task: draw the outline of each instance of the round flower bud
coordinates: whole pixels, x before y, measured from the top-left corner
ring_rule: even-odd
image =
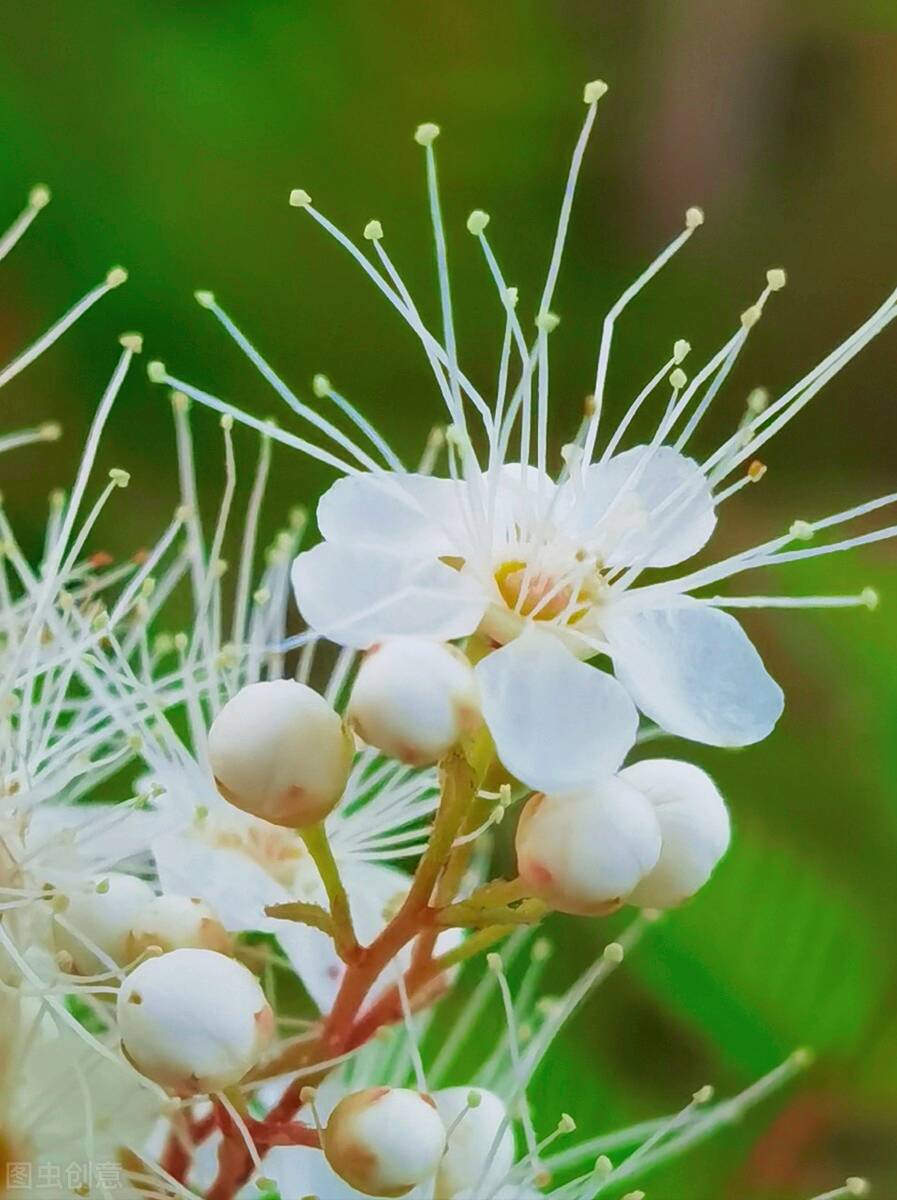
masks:
[[[474,1195],[493,1196],[513,1165],[515,1153],[514,1137],[505,1105],[493,1092],[479,1088],[453,1087],[436,1091],[433,1096],[439,1114],[448,1132],[447,1148],[438,1170],[434,1192],[435,1200],[453,1200]],[[495,1141],[501,1129],[501,1135],[494,1150]]]
[[[117,1002],[117,1018],[123,1051],[138,1071],[171,1091],[182,1096],[218,1092],[240,1081],[259,1059],[274,1031],[274,1015],[255,976],[237,961],[209,949],[178,949],[142,962],[121,985]]]
[[[707,881],[728,847],[730,839],[730,819],[724,802],[714,783],[703,770],[687,762],[663,759],[652,759],[637,763],[620,772],[620,776],[644,795],[653,806],[661,829],[662,845],[659,861],[629,896],[630,903],[646,907],[663,909],[679,905],[695,894]]]
[[[463,734],[476,728],[480,721],[479,703],[473,670],[467,659],[453,647],[420,637],[396,637],[374,647],[365,656],[354,684],[347,711],[349,720],[363,740],[389,756],[417,767],[434,763],[456,744]]]
[[[215,718],[209,732],[209,756],[217,787],[224,798],[246,812],[282,826],[297,828],[317,823],[330,812],[344,791],[354,755],[354,741],[337,714],[311,687],[288,679],[251,684],[237,692]]]
[[[183,948],[206,949],[225,954],[232,954],[232,940],[212,908],[201,899],[166,893],[156,897],[136,913],[128,937],[129,958],[133,960],[154,946],[165,952]]]
[[[333,1109],[322,1135],[322,1147],[330,1167],[353,1188],[369,1196],[386,1197],[402,1196],[435,1175],[446,1146],[446,1131],[431,1097],[409,1089],[372,1087],[347,1095]]]
[[[631,784],[617,777],[610,777],[600,784],[561,795],[536,795],[527,802],[521,813],[515,839],[519,874],[536,895],[558,911],[580,915],[605,915],[619,908],[641,880],[657,863],[661,850],[660,826],[651,803]]]
[[[57,949],[70,956],[74,970],[83,975],[97,975],[109,970],[108,958],[118,965],[123,965],[131,959],[128,937],[135,915],[155,898],[155,893],[150,885],[136,876],[118,872],[112,872],[92,883],[88,890],[73,891],[66,896],[67,904],[54,921],[54,939]]]

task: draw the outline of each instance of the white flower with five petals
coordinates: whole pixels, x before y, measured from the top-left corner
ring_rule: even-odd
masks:
[[[279,429],[270,435],[343,473],[317,507],[322,544],[298,557],[292,576],[299,608],[314,633],[358,649],[399,634],[451,641],[476,635],[482,710],[505,765],[528,785],[543,791],[581,787],[616,771],[636,736],[636,707],[669,733],[717,746],[742,746],[766,737],[782,712],[782,693],[728,607],[874,606],[874,592],[832,597],[724,597],[703,594],[703,589],[753,567],[776,565],[895,535],[895,526],[820,546],[791,548],[816,533],[894,502],[888,495],[816,522],[796,521],[788,533],[727,559],[671,577],[671,571],[703,549],[714,529],[720,503],[764,473],[756,454],[867,342],[897,316],[897,292],[827,357],[772,403],[755,392],[735,433],[708,455],[691,457],[685,452],[772,294],[785,285],[784,271],[769,270],[762,294],[742,313],[734,335],[688,380],[681,366],[691,347],[683,340],[635,398],[610,436],[599,441],[611,345],[616,321],[628,303],[704,222],[700,209],[689,209],[684,230],[621,296],[604,319],[593,389],[578,434],[563,450],[560,472],[549,472],[549,338],[559,323],[551,310],[578,173],[603,87],[588,85],[586,121],[575,150],[532,343],[516,317],[517,289],[508,287],[484,232],[490,218],[476,210],[467,225],[480,244],[504,309],[505,326],[495,398],[486,399],[459,367],[433,145],[439,128],[422,125],[415,138],[425,148],[442,308],[443,340],[429,330],[383,245],[383,227],[372,221],[364,230],[374,258],[364,253],[296,190],[290,197],[349,252],[420,339],[448,412],[448,479],[406,471],[385,439],[321,376],[314,378],[315,395],[339,408],[360,436],[354,438],[288,389],[208,292],[196,293],[297,415],[328,439],[324,446]],[[230,404],[171,377],[161,363],[152,363],[149,375],[256,429],[263,425]],[[649,443],[620,450],[635,416],[657,391],[667,391]],[[613,675],[584,664],[594,658],[613,667]]]

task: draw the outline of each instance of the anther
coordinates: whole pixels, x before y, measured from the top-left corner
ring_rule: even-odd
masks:
[[[466,223],[468,231],[474,236],[478,236],[482,234],[486,228],[490,220],[490,215],[481,210],[474,210],[469,216]]]
[[[311,205],[311,198],[308,192],[303,189],[293,189],[290,193],[289,200],[289,204],[294,207],[306,208]]]
[[[555,314],[549,311],[546,311],[539,314],[536,318],[535,323],[539,330],[549,333],[556,329],[561,319]]]
[[[418,126],[414,134],[414,139],[419,145],[427,147],[432,145],[440,133],[440,127],[432,123],[425,123]]]
[[[56,441],[61,437],[62,431],[61,425],[57,422],[47,422],[40,426],[38,433],[41,440],[46,441]]]
[[[124,334],[119,337],[119,345],[135,354],[143,352],[143,336],[139,333],[133,332]]]
[[[198,290],[193,293],[196,300],[202,307],[209,309],[215,305],[215,297],[213,292],[206,290]]]
[[[39,210],[45,207],[50,202],[51,196],[50,189],[45,185],[36,185],[30,191],[28,197],[28,203],[33,208]]]
[[[800,1047],[791,1054],[789,1061],[792,1066],[798,1069],[807,1069],[814,1063],[816,1055],[814,1051],[808,1047]]]
[[[608,90],[608,86],[603,80],[595,80],[585,84],[583,97],[586,104],[594,104],[604,96]]]
[[[105,282],[109,288],[115,288],[125,283],[128,278],[128,271],[122,267],[118,266],[111,269],[107,274]]]
[[[673,354],[674,362],[677,364],[681,363],[689,353],[691,348],[690,343],[683,339],[679,339],[674,344]]]
[[[669,378],[669,381],[672,387],[678,391],[685,387],[687,381],[687,377],[684,371],[677,367],[671,374]]]
[[[809,522],[802,520],[795,520],[789,528],[789,533],[791,537],[799,540],[808,541],[812,539],[814,535],[814,528]]]
[[[147,374],[151,382],[158,383],[164,382],[167,374],[165,366],[163,362],[157,360],[153,360],[147,364]]]
[[[877,590],[871,587],[867,587],[862,590],[861,595],[862,602],[869,611],[873,611],[878,607],[880,600],[880,596]]]
[[[112,468],[109,472],[110,480],[118,487],[122,488],[127,487],[130,480],[130,474],[125,470],[117,468]]]
[[[617,964],[621,963],[624,958],[624,947],[619,943],[614,942],[609,944],[604,948],[603,957],[606,961]]]
[[[766,276],[768,285],[771,291],[776,291],[780,290],[785,286],[787,279],[786,273],[782,268],[768,269]]]
[[[363,235],[366,240],[377,241],[383,239],[383,229],[381,223],[377,220],[371,220],[364,227]]]
[[[767,469],[766,465],[759,460],[753,460],[750,464],[747,470],[748,478],[754,483],[758,482],[766,473]]]
[[[319,398],[324,398],[331,392],[331,384],[329,379],[326,375],[320,374],[316,374],[313,379],[312,384],[312,389],[315,395]]]
[[[698,207],[691,207],[686,211],[685,218],[686,228],[692,230],[698,227],[704,223],[704,213],[702,209]]]
[[[759,414],[767,408],[769,401],[769,393],[765,388],[759,387],[752,390],[749,394],[747,400],[747,407],[750,412],[755,414]]]

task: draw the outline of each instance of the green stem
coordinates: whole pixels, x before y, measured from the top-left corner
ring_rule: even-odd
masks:
[[[323,823],[298,830],[318,870],[328,897],[335,947],[341,959],[349,962],[358,949],[358,943],[354,930],[348,898]]]

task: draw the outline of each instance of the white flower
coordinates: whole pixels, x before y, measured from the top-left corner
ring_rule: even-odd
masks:
[[[189,897],[172,893],[165,893],[155,897],[136,911],[130,923],[127,944],[127,956],[132,961],[153,948],[166,952],[185,948],[213,950],[223,954],[232,954],[233,948],[232,941],[212,907],[196,897]]]
[[[434,1190],[436,1200],[460,1200],[471,1195],[474,1187],[479,1183],[481,1192],[489,1194],[503,1181],[513,1165],[515,1150],[513,1127],[506,1108],[500,1097],[488,1090],[479,1088],[450,1087],[436,1091],[433,1096],[439,1114],[448,1132],[447,1147],[439,1167]]]
[[[333,708],[309,686],[293,680],[282,679],[252,683],[238,690],[217,714],[209,730],[208,749],[210,764],[219,791],[228,801],[244,811],[278,825],[293,829],[318,823],[333,809],[344,791],[354,756],[354,740]]]
[[[721,795],[713,782],[705,772],[690,763],[666,759],[649,759],[621,770],[619,777],[643,794],[653,806],[661,830],[662,846],[659,860],[629,896],[629,902],[644,907],[661,909],[679,905],[692,896],[705,884],[728,848],[730,837],[729,815]]]
[[[577,176],[599,96],[587,90],[587,117],[573,159],[545,286],[536,308],[536,336],[530,343],[517,316],[518,291],[507,285],[484,233],[489,216],[475,211],[467,225],[482,247],[506,319],[495,395],[483,395],[459,367],[433,147],[439,129],[428,126],[418,141],[425,147],[443,318],[442,342],[427,328],[383,245],[383,228],[375,221],[365,230],[374,261],[315,209],[307,193],[297,189],[291,199],[345,247],[420,339],[448,413],[448,478],[432,478],[433,454],[417,473],[407,471],[389,446],[323,376],[315,377],[314,394],[338,407],[355,429],[354,438],[284,385],[207,291],[197,294],[300,418],[328,440],[326,446],[280,430],[271,435],[343,473],[317,507],[322,544],[298,556],[293,577],[299,608],[315,632],[358,650],[395,635],[451,640],[475,635],[492,650],[477,666],[485,713],[501,758],[526,784],[543,790],[587,786],[620,764],[628,746],[619,731],[633,722],[627,692],[645,715],[673,734],[715,745],[739,747],[768,735],[782,711],[782,693],[728,607],[874,604],[871,591],[848,597],[727,597],[704,590],[748,569],[777,565],[895,535],[895,526],[816,547],[792,548],[794,543],[895,501],[891,495],[814,522],[798,521],[787,534],[708,566],[685,570],[681,565],[706,546],[723,500],[764,473],[756,455],[868,341],[897,316],[897,292],[817,366],[770,404],[755,394],[737,430],[711,453],[690,453],[692,439],[773,292],[785,285],[784,271],[770,270],[761,296],[743,312],[733,336],[688,379],[681,366],[690,348],[682,339],[632,402],[613,432],[602,434],[605,389],[614,325],[626,306],[704,221],[699,209],[688,210],[684,229],[610,309],[603,323],[594,388],[579,431],[563,452],[559,470],[549,462],[549,340],[559,322],[551,311]],[[156,362],[150,375],[257,429],[262,424],[229,404],[174,379]],[[650,441],[622,449],[633,417],[658,392],[661,398]],[[611,664],[618,683],[597,673],[589,696],[579,661],[601,656]],[[510,721],[498,710],[527,687],[534,694],[531,705]],[[533,634],[549,635],[565,652],[549,660]],[[563,778],[544,774],[564,758]],[[600,750],[605,726],[618,731]],[[647,573],[660,568],[672,573],[658,580]]]
[[[432,1098],[411,1089],[374,1087],[351,1093],[339,1101],[332,1111],[322,1134],[322,1148],[328,1163],[341,1178],[366,1195],[381,1197],[403,1196],[435,1175],[446,1148],[446,1130]]]
[[[275,1025],[274,1015],[256,978],[245,966],[213,950],[183,948],[149,958],[137,966],[120,987],[117,999],[117,1020],[123,1048],[130,1062],[145,1076],[180,1095],[221,1091],[239,1082],[257,1062],[273,1036]]]
[[[588,789],[556,795],[536,795],[529,799],[521,812],[516,835],[518,873],[530,889],[558,911],[582,915],[605,915],[619,907],[658,863],[662,846],[661,827],[651,803],[631,784],[618,775]]]
[[[420,638],[398,637],[371,648],[363,659],[353,685],[347,708],[347,717],[362,739],[387,755],[411,765],[433,765],[466,735],[473,733],[481,723],[476,683],[469,661],[453,647]]]
[[[66,895],[67,905],[54,917],[56,947],[70,957],[75,970],[83,975],[97,975],[112,967],[125,965],[130,956],[129,938],[137,915],[154,899],[155,893],[150,885],[136,876],[121,872],[112,872],[101,879],[87,880],[82,887],[69,891]]]

